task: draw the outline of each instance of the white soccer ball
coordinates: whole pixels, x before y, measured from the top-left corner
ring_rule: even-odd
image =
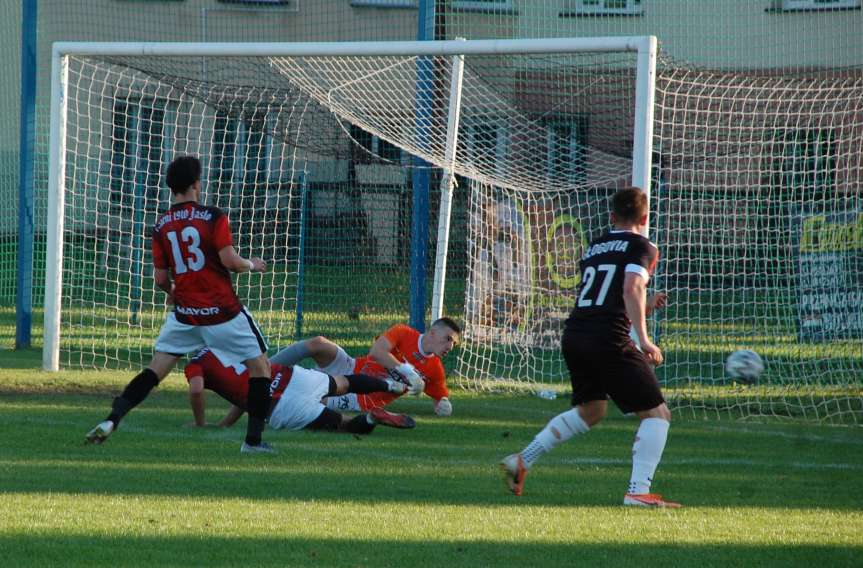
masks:
[[[757,380],[764,370],[764,363],[761,357],[755,352],[751,350],[737,350],[730,354],[727,359],[725,365],[725,369],[729,377],[733,379],[748,383],[753,383]]]

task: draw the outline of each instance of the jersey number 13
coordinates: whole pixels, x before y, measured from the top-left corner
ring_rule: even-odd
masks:
[[[205,256],[203,252],[200,248],[200,235],[197,229],[192,226],[187,226],[180,231],[180,236],[187,252],[185,257],[181,251],[180,243],[176,231],[166,232],[166,236],[170,242],[175,269],[175,274],[182,274],[188,271],[197,271],[202,269],[205,264]]]

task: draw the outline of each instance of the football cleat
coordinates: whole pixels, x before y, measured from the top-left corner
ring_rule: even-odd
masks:
[[[244,441],[241,446],[240,453],[254,453],[275,454],[276,452],[275,448],[266,442],[261,442],[256,445],[249,444]]]
[[[500,466],[505,476],[505,480],[510,491],[517,496],[521,496],[523,489],[525,478],[528,472],[526,467],[520,454],[516,453],[505,457],[500,464]]]
[[[376,424],[403,429],[410,429],[415,428],[416,424],[413,418],[405,414],[399,414],[391,413],[381,408],[375,408],[368,413]]]
[[[387,383],[389,393],[401,395],[408,391],[408,385],[400,381],[391,378],[384,381]]]
[[[626,506],[662,508],[681,508],[681,504],[669,501],[663,500],[661,495],[648,493],[646,494],[636,494],[626,493],[623,504]]]
[[[115,426],[113,422],[109,420],[105,420],[88,432],[85,437],[85,443],[90,444],[102,444],[111,434],[114,430]]]

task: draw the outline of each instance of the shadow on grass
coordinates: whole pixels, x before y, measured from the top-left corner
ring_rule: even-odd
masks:
[[[417,542],[401,539],[310,539],[291,537],[291,527],[301,519],[287,519],[282,527],[261,527],[261,537],[247,538],[220,536],[111,537],[46,534],[36,535],[7,535],[0,537],[0,551],[9,566],[90,566],[107,565],[117,567],[163,566],[197,566],[218,567],[241,566],[445,566],[449,567],[508,566],[696,566],[700,568],[736,566],[858,566],[862,547],[817,546],[813,545],[780,546],[643,544],[584,543],[554,544],[478,541],[447,541]],[[264,536],[275,532],[283,536]]]

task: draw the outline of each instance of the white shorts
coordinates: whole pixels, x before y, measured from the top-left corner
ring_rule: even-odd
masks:
[[[155,344],[155,351],[179,355],[184,355],[208,347],[226,367],[260,356],[268,350],[263,336],[251,315],[244,308],[239,315],[224,323],[205,326],[199,326],[180,323],[173,312],[168,313]]]
[[[323,411],[325,407],[321,400],[329,393],[329,375],[318,371],[307,369],[294,365],[292,377],[279,400],[270,415],[269,426],[274,429],[300,430],[316,419]]]
[[[354,374],[356,359],[347,354],[341,347],[336,346],[337,350],[336,357],[331,363],[324,367],[316,367],[316,370],[333,376],[338,375],[345,375]]]

